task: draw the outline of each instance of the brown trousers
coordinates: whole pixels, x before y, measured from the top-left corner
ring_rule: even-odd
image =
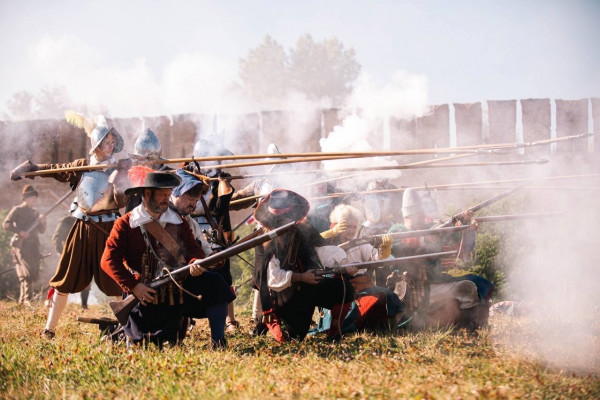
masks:
[[[40,264],[40,259],[38,251],[28,251],[28,249],[22,249],[18,247],[12,247],[11,251],[16,267],[16,271],[20,284],[20,293],[18,302],[21,304],[32,300],[33,292],[33,283],[38,279]]]

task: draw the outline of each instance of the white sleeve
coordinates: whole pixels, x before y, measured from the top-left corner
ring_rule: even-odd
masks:
[[[272,257],[268,264],[267,275],[267,283],[269,288],[277,292],[280,292],[287,288],[291,286],[292,282],[292,277],[293,271],[287,271],[280,268],[280,261],[276,257]]]

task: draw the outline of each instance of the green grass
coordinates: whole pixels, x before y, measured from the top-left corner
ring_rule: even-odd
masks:
[[[162,398],[235,398],[423,398],[600,398],[597,355],[591,355],[595,368],[577,371],[543,364],[525,346],[514,344],[513,337],[527,337],[530,326],[525,320],[505,317],[493,320],[491,327],[476,334],[449,330],[391,335],[361,334],[346,336],[341,344],[324,343],[320,337],[310,337],[304,342],[279,345],[269,337],[254,338],[248,335],[248,311],[242,308],[237,311],[243,328],[229,338],[229,349],[217,352],[210,350],[208,326],[204,320],[200,320],[181,347],[133,349],[100,341],[97,326],[75,322],[75,318],[80,312],[76,305],[70,303],[59,325],[56,338],[50,341],[39,338],[39,332],[45,323],[46,311],[40,304],[33,308],[21,308],[11,301],[0,301],[0,334],[2,349],[0,356],[0,397],[9,399],[40,398],[121,398],[125,399]],[[99,305],[85,312],[86,316],[110,316],[107,306]]]

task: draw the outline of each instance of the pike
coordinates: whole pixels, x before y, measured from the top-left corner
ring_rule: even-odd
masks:
[[[412,187],[412,189],[422,190],[433,189],[443,190],[455,188],[460,188],[465,189],[469,187],[476,187],[482,185],[512,183],[527,183],[531,182],[531,179],[524,179],[499,180],[489,181],[468,182],[448,184],[419,186]],[[314,200],[319,200],[334,197],[342,197],[354,194],[373,194],[386,193],[403,192],[408,188],[397,188],[395,189],[387,189],[368,191],[346,192],[340,192],[330,193],[326,196],[312,197],[309,199]],[[567,180],[585,178],[596,178],[600,177],[600,174],[582,174],[580,175],[574,175],[554,176],[539,178],[540,181],[545,180]],[[497,189],[501,189],[501,187],[497,187]]]
[[[191,266],[196,265],[207,268],[242,252],[282,235],[292,229],[296,224],[296,222],[291,222],[287,224],[252,239],[245,240],[220,252],[177,269],[161,276],[150,282],[147,286],[153,289],[159,288],[169,283],[173,280],[179,279],[187,276]],[[123,325],[127,323],[130,312],[140,300],[131,294],[122,300],[109,302],[109,304],[118,321]]]
[[[315,275],[319,276],[331,274],[342,274],[346,273],[347,269],[351,267],[354,267],[358,269],[362,269],[373,270],[377,268],[394,265],[401,264],[412,261],[454,256],[459,252],[455,251],[447,251],[445,252],[441,252],[410,256],[376,261],[356,263],[341,265],[337,265],[330,267],[315,270]]]
[[[421,149],[398,151],[347,152],[323,152],[240,155],[202,157],[178,158],[155,160],[143,163],[147,165],[160,164],[178,164],[190,162],[201,162],[246,159],[272,158],[286,158],[290,160],[282,160],[260,161],[256,163],[238,163],[207,166],[203,168],[233,168],[245,166],[266,165],[273,165],[275,161],[302,162],[323,161],[329,159],[337,159],[394,156],[428,154],[452,154],[464,152],[468,153],[500,150],[515,149],[549,144],[563,141],[587,138],[594,135],[590,133],[567,136],[557,138],[525,143],[508,143],[429,149]],[[101,170],[112,168],[116,168],[119,164],[99,164],[74,167],[35,171],[22,173],[22,177],[32,177],[56,173]]]
[[[462,231],[470,228],[469,225],[446,227],[403,232],[399,232],[387,234],[393,239],[401,240],[407,238],[421,237],[435,235],[440,235]],[[500,215],[475,217],[471,218],[478,223],[495,222],[542,218],[563,216],[565,212],[549,212],[547,213],[530,213],[507,215]],[[344,250],[346,250],[363,244],[372,243],[374,239],[382,238],[385,234],[376,234],[354,239],[337,245]]]

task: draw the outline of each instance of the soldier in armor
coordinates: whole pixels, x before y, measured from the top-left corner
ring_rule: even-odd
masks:
[[[328,340],[337,340],[341,337],[340,322],[345,318],[354,296],[352,286],[344,280],[336,278],[317,276],[313,271],[321,265],[315,249],[327,243],[310,224],[303,222],[310,208],[308,201],[296,193],[288,190],[276,189],[260,203],[255,212],[255,219],[266,229],[274,229],[293,221],[300,221],[293,230],[271,241],[266,244],[262,266],[255,271],[254,281],[260,291],[263,310],[263,320],[277,341],[284,342],[288,339],[283,333],[281,323],[285,325],[289,338],[303,340],[309,329],[315,307],[324,307],[332,310],[333,320],[327,334]]]
[[[146,284],[163,274],[164,269],[173,270],[206,256],[196,241],[187,221],[169,207],[169,200],[173,189],[181,185],[181,179],[175,174],[160,172],[148,173],[142,186],[131,188],[125,192],[139,191],[142,195],[142,204],[116,221],[107,241],[101,264],[104,271],[117,282],[125,293],[132,294],[140,300],[130,313],[128,322],[123,328],[131,343],[151,342],[161,346],[166,342],[174,344],[182,340],[186,331],[186,322],[191,318],[208,318],[211,331],[212,346],[217,349],[225,346],[224,330],[227,306],[235,297],[221,275],[196,265],[190,267],[190,275],[179,282],[173,282],[157,291]]]
[[[173,170],[165,164],[155,163],[157,164],[149,164],[150,162],[161,161],[162,147],[157,135],[151,129],[145,129],[138,137],[134,145],[134,152],[128,154],[134,166],[129,171],[129,178],[133,184],[142,183],[147,172],[152,171],[158,171]],[[134,208],[141,204],[141,196],[136,192],[130,196],[124,212],[129,212]],[[134,182],[137,175],[140,175],[140,182]]]
[[[22,198],[23,202],[19,205],[12,208],[7,215],[2,225],[4,229],[15,234],[11,240],[11,253],[16,266],[17,275],[20,283],[20,292],[18,304],[23,305],[29,305],[32,298],[33,289],[32,284],[38,279],[41,257],[38,234],[44,232],[46,227],[45,216],[40,214],[34,207],[36,201],[38,197],[38,192],[30,185],[25,185],[22,192]]]
[[[122,293],[120,288],[100,267],[100,260],[106,240],[114,222],[119,216],[118,210],[126,204],[126,198],[123,192],[128,185],[127,172],[130,166],[130,160],[119,160],[116,169],[111,168],[103,170],[87,171],[73,171],[59,172],[43,175],[61,182],[68,182],[77,195],[71,206],[71,214],[77,219],[68,236],[57,266],[56,272],[48,284],[55,289],[46,325],[41,335],[52,339],[60,317],[67,303],[68,294],[82,292],[94,280],[101,291],[110,296],[118,296]],[[11,180],[21,179],[21,173],[40,170],[65,169],[90,165],[115,163],[114,154],[123,150],[123,139],[115,128],[109,127],[105,118],[99,118],[96,127],[90,132],[91,146],[89,159],[80,159],[64,164],[34,164],[28,160],[10,172]]]

